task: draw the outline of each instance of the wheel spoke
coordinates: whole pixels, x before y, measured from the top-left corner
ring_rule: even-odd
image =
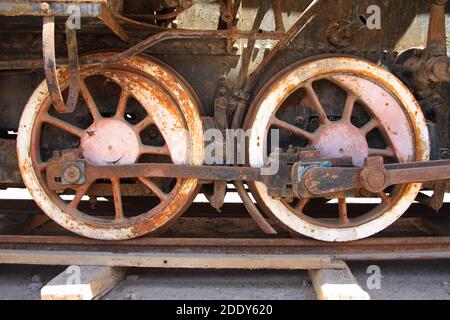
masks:
[[[395,153],[392,148],[389,147],[385,149],[379,149],[369,148],[369,156],[379,156],[388,157],[392,158],[396,156]]]
[[[78,206],[82,199],[82,198],[86,193],[90,187],[90,184],[87,184],[87,185],[80,187],[76,192],[74,199],[69,203],[68,207],[71,209],[77,209]]]
[[[120,118],[124,118],[126,111],[129,95],[129,93],[124,90],[122,90],[116,112],[116,117]]]
[[[348,92],[346,101],[342,117],[343,120],[349,123],[351,123],[351,118],[354,108],[355,103],[357,99],[357,97],[354,93],[350,92]]]
[[[368,134],[379,126],[379,124],[378,120],[374,119],[371,119],[367,124],[360,128],[361,132],[365,135],[363,136],[367,136]]]
[[[147,116],[147,117],[133,127],[133,130],[138,134],[144,130],[147,127],[154,123],[152,118],[149,116]]]
[[[39,161],[34,164],[34,168],[37,169],[35,170],[42,173],[43,172],[47,169],[47,162],[43,162]]]
[[[162,155],[170,155],[170,152],[167,146],[167,145],[160,147],[154,146],[142,145],[140,149],[140,153],[141,155],[145,154]]]
[[[168,195],[161,190],[161,188],[156,185],[151,179],[142,177],[139,177],[139,180],[146,186],[162,201],[166,200],[168,197]]]
[[[327,124],[331,121],[329,121],[323,107],[312,86],[312,83],[309,83],[305,85],[305,89],[307,93],[307,95],[311,98],[313,105],[314,111],[318,114],[321,124]]]
[[[348,218],[347,207],[346,198],[340,198],[338,199],[339,211],[339,215],[340,223],[344,225],[348,223]]]
[[[376,194],[381,198],[383,203],[390,204],[391,200],[391,198],[383,192],[380,192]]]
[[[91,94],[84,81],[82,81],[84,80],[80,81],[80,87],[81,93],[90,112],[94,120],[96,120],[102,118],[102,117],[96,103],[95,102]]]
[[[85,130],[84,130],[73,125],[67,122],[52,116],[47,113],[43,118],[42,121],[56,127],[61,129],[71,134],[80,138],[81,138],[84,133]]]
[[[297,136],[300,136],[307,139],[311,141],[315,138],[314,134],[307,131],[299,128],[284,121],[278,119],[277,117],[273,116],[271,122],[271,124],[280,128],[283,129],[287,130]]]
[[[115,220],[121,220],[124,218],[122,202],[122,199],[120,187],[120,179],[118,178],[111,178],[112,188],[114,200],[115,214]]]
[[[303,212],[303,211],[305,207],[309,202],[309,199],[303,198],[301,198],[297,204],[295,209],[299,212]]]

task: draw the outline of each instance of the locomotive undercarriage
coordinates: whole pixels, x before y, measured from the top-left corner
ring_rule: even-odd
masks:
[[[183,213],[200,190],[217,210],[223,205],[228,183],[233,183],[250,214],[265,233],[276,233],[264,217],[273,217],[290,231],[325,241],[351,241],[371,236],[395,222],[416,199],[439,211],[450,175],[449,151],[448,94],[449,64],[445,14],[450,9],[446,0],[380,3],[383,21],[381,30],[368,28],[367,1],[345,1],[339,4],[329,1],[274,1],[83,1],[93,5],[89,11],[73,1],[6,1],[0,5],[1,70],[0,74],[2,151],[0,169],[3,187],[23,187],[23,181],[42,210],[62,226],[81,235],[99,239],[124,240],[161,230]],[[246,165],[205,165],[204,131],[212,127],[224,133],[228,129],[247,129]],[[68,15],[63,5],[78,5],[83,17],[79,31],[63,27]],[[337,200],[339,210],[318,217],[307,209],[311,202]],[[374,205],[367,213],[355,215],[347,210],[348,198],[369,199]],[[127,213],[127,205],[137,196],[149,196],[148,205],[140,215]],[[114,203],[115,210],[108,216],[97,216],[94,203],[101,197]],[[268,140],[273,129],[279,129],[279,146],[275,150]],[[260,172],[274,166],[280,168],[275,174],[264,175]],[[432,189],[434,195],[429,197],[419,192]],[[18,160],[14,155],[17,142]]]

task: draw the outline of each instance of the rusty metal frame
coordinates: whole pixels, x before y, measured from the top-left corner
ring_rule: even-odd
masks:
[[[76,107],[80,90],[80,84],[79,67],[76,34],[76,30],[66,27],[66,33],[69,62],[69,66],[71,74],[69,94],[66,105],[64,102],[57,75],[57,71],[55,51],[55,20],[54,16],[45,16],[43,19],[43,29],[42,33],[43,37],[43,51],[44,67],[47,84],[52,100],[56,110],[61,113],[70,113],[74,111]]]
[[[76,7],[80,10],[81,17],[99,18],[120,38],[124,41],[128,41],[128,36],[121,26],[115,19],[109,7],[110,1],[108,0],[53,0],[39,1],[12,0],[0,2],[0,15],[9,16],[41,16],[68,17],[72,15],[71,8]]]
[[[176,30],[163,31],[153,35],[131,47],[125,51],[106,58],[98,58],[80,57],[79,63],[85,65],[98,65],[116,63],[132,57],[144,52],[146,50],[157,44],[168,40],[183,39],[227,39],[230,35],[230,31],[200,30]],[[9,62],[0,62],[0,70],[5,69],[35,69],[43,67],[43,63],[42,60],[22,60],[24,61]],[[68,65],[69,61],[66,59],[58,60],[58,65],[63,66]],[[244,32],[241,36],[249,36],[248,32]]]
[[[109,1],[105,0],[80,0],[76,1],[58,0],[51,0],[43,2],[25,1],[17,1],[3,1],[0,5],[0,15],[11,16],[25,15],[32,16],[43,16],[43,28],[42,32],[43,48],[43,62],[47,84],[54,105],[56,110],[61,113],[70,113],[74,111],[77,104],[80,88],[79,66],[76,34],[76,30],[66,25],[66,33],[69,69],[71,73],[70,88],[67,103],[64,102],[58,80],[57,73],[57,66],[55,50],[55,16],[71,17],[74,6],[78,9],[81,17],[95,17],[100,19],[118,36],[124,41],[128,41],[128,37],[123,29],[120,25],[114,18],[109,8]]]
[[[259,78],[263,72],[278,53],[286,48],[301,31],[314,19],[316,15],[318,15],[321,9],[326,3],[329,0],[313,0],[310,4],[304,11],[298,19],[296,23],[289,29],[267,55],[260,64],[250,77],[247,82],[245,86],[244,91],[251,92],[254,88]],[[274,4],[276,4],[276,0]]]
[[[273,7],[277,31],[282,31],[283,35],[279,40],[276,46],[264,58],[256,70],[247,78],[246,71],[255,45],[255,41],[249,41],[247,51],[244,57],[243,64],[245,70],[241,70],[240,79],[243,96],[248,96],[254,89],[258,80],[265,69],[279,52],[286,48],[305,26],[311,22],[326,2],[328,0],[313,0],[309,6],[304,11],[295,24],[285,33],[281,10],[281,3],[277,0],[273,0]],[[250,214],[261,228],[268,234],[272,234],[277,231],[270,228],[267,221],[264,216],[250,198],[246,190],[242,181],[235,181],[234,184],[238,193]],[[231,128],[236,129],[241,127],[247,107],[247,100],[241,98],[237,105],[232,119]],[[262,10],[260,7],[254,26],[254,30],[259,24],[258,18]]]
[[[67,105],[64,105],[56,74],[56,62],[54,48],[54,16],[64,11],[55,4],[62,3],[66,4],[71,3],[84,4],[90,2],[106,3],[106,1],[92,1],[84,0],[80,1],[47,1],[56,6],[44,11],[42,5],[40,7],[40,14],[29,14],[32,15],[43,15],[45,21],[53,23],[53,38],[49,38],[53,43],[44,46],[44,63],[48,85],[56,108],[60,112],[70,112],[75,106],[78,95],[79,87],[76,86],[79,82],[78,69],[78,55],[76,51],[76,33],[67,30],[67,36],[69,52],[69,59],[66,61],[69,65],[71,72],[71,83]],[[119,62],[142,52],[154,45],[160,42],[168,39],[197,38],[202,38],[208,36],[215,38],[223,38],[229,41],[239,34],[232,28],[226,32],[208,31],[195,31],[187,30],[165,31],[153,36],[122,53],[104,59],[80,61],[93,65]],[[250,91],[254,86],[262,71],[279,51],[283,50],[315,16],[320,8],[326,1],[314,0],[309,7],[305,11],[297,22],[281,39],[277,45],[263,61],[263,62],[249,79],[245,88],[246,91]],[[124,33],[120,32],[120,26],[106,7],[105,11],[100,11],[98,17],[104,21],[111,29],[123,39],[125,39]],[[277,31],[280,31],[280,23],[279,6],[280,4],[278,0],[273,1],[277,27]],[[6,3],[26,3],[23,1],[6,1]],[[239,104],[242,110],[246,107],[245,101]],[[445,3],[446,0],[442,1],[437,0],[433,3]],[[44,32],[49,36],[51,28]],[[242,119],[242,113],[236,112],[237,115]],[[240,177],[235,180],[245,180]],[[242,191],[242,187],[237,189]]]
[[[428,58],[435,56],[447,56],[447,49],[446,45],[447,41],[446,31],[445,16],[445,6],[449,0],[431,0],[430,19],[428,29],[427,43],[424,55]]]
[[[233,43],[233,39],[246,38],[251,40],[260,39],[266,39],[279,40],[278,44],[263,61],[266,66],[277,52],[286,47],[304,26],[309,23],[312,17],[317,13],[319,9],[327,0],[313,0],[312,4],[307,8],[298,21],[289,31],[285,33],[281,30],[270,32],[238,31],[232,23],[227,30],[206,30],[202,31],[194,30],[179,30],[161,29],[159,33],[149,37],[123,53],[111,58],[106,61],[91,61],[80,58],[80,64],[97,64],[117,62],[142,52],[163,41],[173,39],[189,39],[206,38],[225,39],[229,43]],[[74,4],[80,7],[81,14],[85,17],[98,17],[123,40],[127,41],[128,37],[122,27],[116,22],[117,14],[112,13],[106,4],[108,0],[86,0],[72,1],[58,0],[48,1],[50,8],[43,12],[42,8],[33,2],[15,0],[0,3],[0,15],[11,15],[15,16],[20,15],[43,16],[53,15],[54,16],[68,16],[67,11],[69,6]],[[40,60],[27,60],[10,63],[0,62],[0,70],[5,69],[35,69],[44,66]],[[259,68],[252,76],[249,82],[254,84],[262,69]],[[70,62],[66,59],[58,60],[58,65],[66,65]],[[277,17],[278,25],[280,29],[280,16],[278,11]],[[18,8],[13,7],[13,3],[20,3]],[[236,12],[236,6],[231,10],[234,16]],[[279,5],[274,3],[275,10],[279,10]],[[86,5],[92,1],[92,8]],[[235,5],[240,3],[238,0]]]
[[[80,77],[79,66],[78,49],[76,31],[75,29],[69,28],[66,24],[66,37],[68,56],[69,61],[70,77],[69,93],[67,103],[66,105],[68,110],[75,110],[77,104],[78,98],[80,91]]]
[[[443,82],[450,82],[450,57],[447,56],[447,42],[445,16],[445,6],[449,0],[431,0],[430,18],[428,28],[428,33],[426,47],[422,52],[420,56],[409,58],[404,64],[405,71],[414,73],[414,83],[411,84],[415,89],[423,92],[419,95],[424,95],[426,91],[428,95],[437,90],[437,85]]]
[[[383,157],[373,157],[367,158],[363,168],[338,168],[315,166],[311,166],[303,171],[300,170],[302,163],[294,165],[294,172],[304,172],[300,175],[293,175],[294,179],[293,184],[298,187],[298,192],[300,196],[305,197],[340,193],[354,189],[362,188],[373,193],[377,193],[381,192],[390,186],[412,183],[419,183],[439,181],[444,181],[450,179],[450,160],[446,160],[392,164],[383,164]]]

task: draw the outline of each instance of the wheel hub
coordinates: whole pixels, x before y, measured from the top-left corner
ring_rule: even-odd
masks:
[[[352,125],[337,123],[328,125],[322,129],[312,143],[313,147],[320,152],[321,156],[327,158],[333,158],[352,157],[353,163],[354,165],[363,167],[364,159],[368,157],[369,153],[369,149],[366,138],[359,129]]]
[[[130,126],[122,120],[116,119],[104,119],[95,122],[86,130],[81,139],[81,151],[85,159],[96,165],[104,165],[119,164],[123,165],[135,163],[139,156],[139,140],[137,136]]]

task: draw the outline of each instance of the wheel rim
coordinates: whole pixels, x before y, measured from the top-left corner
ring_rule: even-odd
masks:
[[[249,141],[249,162],[252,167],[262,167],[267,155],[264,150],[269,130],[273,128],[280,129],[280,133],[287,132],[300,141],[302,147],[314,147],[320,151],[322,157],[351,157],[355,165],[361,166],[368,155],[380,155],[393,162],[423,161],[429,158],[429,141],[426,123],[418,103],[406,87],[393,75],[380,67],[359,59],[347,57],[329,57],[297,64],[275,77],[273,81],[264,87],[253,103],[244,126],[251,130]],[[408,208],[421,188],[421,184],[414,184],[399,186],[371,197],[380,198],[382,202],[371,210],[359,216],[350,218],[345,199],[347,195],[339,195],[338,212],[330,214],[332,218],[318,219],[304,211],[309,202],[303,198],[290,203],[270,198],[265,184],[255,183],[251,185],[252,192],[262,207],[290,230],[322,241],[351,241],[367,237],[377,233],[386,228],[398,219]],[[304,128],[286,118],[280,119],[282,110],[287,106],[293,95],[301,97],[298,102],[300,110],[309,109],[317,123],[313,129]],[[328,86],[335,86],[346,95],[342,99],[341,111],[335,119],[330,119],[330,109],[323,106],[325,98],[316,93],[318,82],[323,88],[326,81]],[[355,125],[352,121],[355,103],[371,117],[361,126]],[[375,132],[382,137],[386,146],[382,149],[370,148],[368,134]]]
[[[114,204],[113,217],[100,217],[80,211],[79,206],[82,198],[90,189],[90,185],[75,189],[73,199],[63,200],[61,196],[47,189],[45,175],[45,162],[42,158],[41,136],[48,126],[57,128],[80,140],[80,153],[91,162],[98,165],[113,164],[131,164],[137,162],[151,162],[151,157],[161,157],[158,162],[172,162],[178,164],[189,164],[200,165],[203,160],[203,134],[198,104],[190,87],[173,70],[156,60],[136,57],[122,63],[99,68],[93,67],[81,67],[81,91],[84,103],[92,118],[92,123],[86,128],[80,128],[59,118],[53,113],[47,87],[45,81],[37,88],[24,110],[21,121],[18,136],[18,158],[23,179],[32,196],[44,212],[66,229],[90,238],[109,240],[123,240],[138,237],[159,229],[175,219],[189,206],[196,194],[198,181],[194,179],[177,179],[173,181],[155,181],[150,178],[140,177],[137,183],[146,188],[159,198],[159,203],[144,213],[128,217],[123,207],[121,189],[125,182],[120,179],[111,179],[109,183],[112,195],[111,200]],[[116,84],[121,89],[115,114],[107,116],[102,115],[86,83],[91,78],[100,76]],[[145,111],[142,119],[133,124],[126,120],[126,111],[130,98]],[[151,127],[158,131],[164,144],[156,146],[144,143],[142,132]],[[67,86],[68,70],[64,68],[57,72],[63,89]],[[116,139],[121,139],[122,143],[117,143]]]

